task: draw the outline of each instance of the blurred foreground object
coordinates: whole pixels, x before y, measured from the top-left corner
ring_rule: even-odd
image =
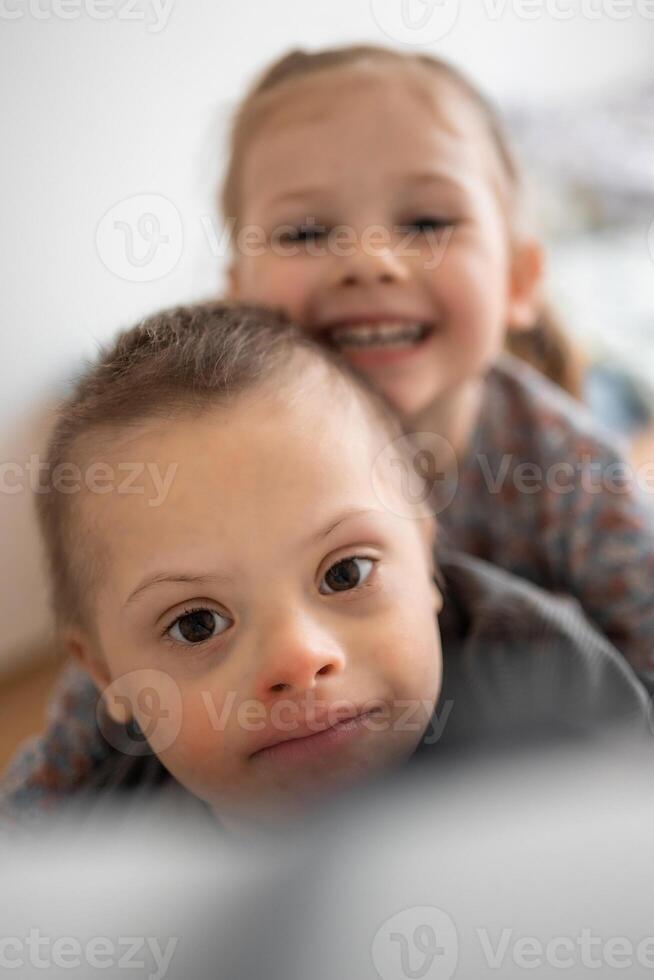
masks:
[[[104,977],[136,976],[190,980],[208,977],[333,980],[396,980],[523,976],[529,967],[539,976],[614,976],[642,977],[654,967],[654,935],[649,900],[653,847],[649,830],[654,801],[651,759],[626,756],[600,741],[593,748],[533,751],[489,757],[471,764],[460,758],[439,769],[417,767],[400,778],[334,802],[322,816],[283,832],[237,841],[164,819],[154,822],[148,811],[117,835],[111,816],[81,833],[73,826],[26,848],[2,852],[5,887],[0,909],[3,924],[0,957],[3,969],[20,967],[19,977],[69,976],[77,963],[88,978],[101,963]]]

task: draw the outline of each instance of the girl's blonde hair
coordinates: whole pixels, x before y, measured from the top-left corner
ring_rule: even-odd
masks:
[[[296,49],[270,65],[255,83],[240,104],[232,124],[227,168],[220,192],[220,204],[224,218],[238,221],[241,213],[241,179],[244,159],[253,135],[266,115],[272,100],[285,88],[323,71],[339,68],[399,67],[434,82],[441,80],[455,84],[477,111],[485,126],[503,173],[508,191],[509,220],[515,225],[522,206],[523,190],[521,174],[500,118],[494,107],[467,77],[451,65],[431,55],[409,54],[377,46],[353,45],[311,53]],[[580,356],[547,303],[543,303],[538,319],[530,331],[524,333],[508,332],[506,344],[507,349],[530,363],[551,379],[576,397],[581,397],[583,370]]]

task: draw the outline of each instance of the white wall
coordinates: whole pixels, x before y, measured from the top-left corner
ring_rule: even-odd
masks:
[[[215,293],[220,283],[221,258],[211,249],[202,221],[212,215],[212,194],[221,157],[221,137],[230,109],[244,84],[266,61],[293,45],[317,46],[355,41],[391,43],[378,24],[397,25],[401,0],[245,0],[230,4],[206,0],[136,0],[136,6],[112,0],[105,21],[93,17],[95,0],[0,0],[0,93],[2,221],[0,229],[1,309],[0,463],[23,464],[40,445],[44,411],[76,364],[119,327],[160,306]],[[578,0],[543,0],[540,16],[532,1],[524,8],[538,19],[525,20],[501,0],[467,0],[447,37],[426,47],[462,64],[495,95],[508,100],[552,101],[600,96],[641,78],[654,60],[654,22],[641,12],[654,13],[652,0],[585,0],[583,9],[604,9],[597,20],[587,18]],[[48,634],[48,613],[28,488],[17,493],[0,492],[0,668],[13,662]],[[181,225],[160,255],[179,259],[173,270],[152,282],[133,282],[115,274],[117,257],[106,238],[96,248],[96,231],[104,213],[123,199],[145,194],[164,195],[179,212]],[[433,0],[436,26],[458,10],[456,0]],[[162,1],[169,20],[155,23]],[[627,19],[615,20],[606,13],[622,10]],[[573,12],[569,20],[560,19],[555,10]]]

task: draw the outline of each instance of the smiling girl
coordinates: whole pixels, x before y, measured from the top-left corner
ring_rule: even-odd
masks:
[[[230,296],[280,307],[309,333],[339,352],[385,394],[413,433],[435,433],[457,458],[459,471],[443,482],[449,495],[433,499],[451,543],[556,592],[572,595],[647,681],[654,682],[654,512],[622,458],[580,405],[526,364],[504,353],[507,341],[544,329],[543,250],[526,225],[520,176],[498,118],[484,97],[457,71],[437,59],[372,47],[352,47],[315,53],[294,52],[272,65],[243,100],[234,121],[229,160],[221,195],[224,216],[234,224],[236,245],[229,270]],[[257,229],[263,245],[249,249],[249,230]],[[433,472],[444,470],[448,453],[434,460]]]

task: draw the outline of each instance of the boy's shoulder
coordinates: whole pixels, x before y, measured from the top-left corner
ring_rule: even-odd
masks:
[[[444,682],[440,705],[449,701],[452,707],[449,737],[481,740],[505,733],[544,731],[548,734],[593,733],[611,727],[625,727],[649,735],[649,704],[646,692],[623,657],[586,618],[576,599],[552,594],[485,561],[451,551],[439,559],[445,586],[441,626],[444,656]]]

